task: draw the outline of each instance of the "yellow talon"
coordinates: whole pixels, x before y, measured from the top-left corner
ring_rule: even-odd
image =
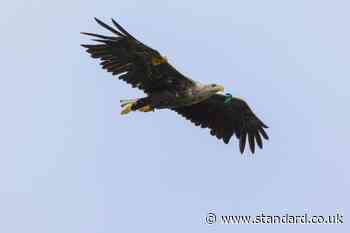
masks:
[[[123,115],[127,114],[132,111],[132,109],[133,103],[129,103],[125,105],[121,113],[121,115]]]
[[[145,106],[138,109],[138,110],[142,112],[148,112],[153,111],[153,108],[151,106],[147,105]]]

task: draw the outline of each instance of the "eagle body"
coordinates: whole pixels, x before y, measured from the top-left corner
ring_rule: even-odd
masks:
[[[224,95],[218,93],[224,91],[224,86],[213,84],[206,85],[185,76],[178,71],[157,51],[139,41],[130,34],[122,27],[112,19],[114,28],[95,18],[97,23],[114,34],[114,36],[108,36],[92,33],[83,33],[83,34],[95,37],[94,41],[98,42],[98,44],[81,44],[93,58],[101,59],[101,67],[132,86],[140,89],[145,92],[146,96],[141,98],[121,100],[122,114],[126,114],[132,111],[138,111],[145,112],[154,111],[158,109],[168,109],[174,111],[192,122],[197,126],[210,129],[210,134],[222,140],[227,144],[234,135],[239,141],[240,152],[243,153],[247,141],[248,141],[251,152],[255,153],[255,143],[261,148],[263,147],[262,138],[269,139],[264,129],[267,127],[253,112],[243,100],[233,97],[229,94]]]
[[[209,98],[216,93],[214,92],[207,91],[208,88],[212,89],[211,87],[207,87],[207,85],[203,85],[197,82],[195,85],[189,87],[185,87],[181,90],[164,90],[150,93],[147,97],[132,101],[137,101],[135,105],[133,106],[132,110],[137,110],[137,109],[146,105],[150,106],[153,109],[174,109],[182,107],[189,106],[199,103]],[[218,89],[223,90],[222,86],[217,86],[215,90]]]

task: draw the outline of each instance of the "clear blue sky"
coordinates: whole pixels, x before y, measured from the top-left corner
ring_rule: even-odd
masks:
[[[1,39],[0,49],[2,58],[0,99],[2,108],[0,118],[0,232],[66,233],[121,232],[254,232],[348,232],[348,225],[205,225],[204,217],[208,211],[230,215],[255,215],[262,211],[269,215],[296,214],[333,215],[338,211],[344,214],[346,223],[349,212],[349,111],[350,61],[349,1],[303,1],[252,0],[244,1],[66,1],[15,0],[4,3],[0,9]],[[254,110],[270,127],[268,131],[271,138],[255,156],[239,154],[236,140],[226,145],[210,136],[207,130],[197,128],[170,111],[159,111],[155,113],[134,113],[127,116],[120,116],[119,100],[144,95],[113,77],[98,66],[97,61],[90,58],[79,45],[88,41],[79,31],[104,32],[92,19],[96,16],[106,21],[113,17],[139,39],[162,52],[179,70],[192,78],[203,82],[223,84],[229,92],[246,100]]]

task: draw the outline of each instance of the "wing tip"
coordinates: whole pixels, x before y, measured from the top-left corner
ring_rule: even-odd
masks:
[[[101,20],[96,17],[94,17],[94,20],[98,23],[103,23]]]
[[[116,30],[116,29],[105,23],[101,20],[96,17],[94,17],[94,19],[99,25],[115,34],[121,36],[125,36],[120,32]],[[118,26],[117,28],[119,29]]]
[[[245,149],[246,141],[246,135],[247,137],[246,133],[242,133],[239,139],[239,147],[241,154],[243,154]]]
[[[250,150],[252,153],[253,155],[255,152],[255,137],[251,134],[249,134],[248,137],[248,139]]]

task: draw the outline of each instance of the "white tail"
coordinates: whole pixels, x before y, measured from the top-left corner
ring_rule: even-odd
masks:
[[[121,106],[122,107],[123,107],[128,104],[133,103],[134,103],[138,100],[136,99],[127,99],[123,100],[120,100]]]

